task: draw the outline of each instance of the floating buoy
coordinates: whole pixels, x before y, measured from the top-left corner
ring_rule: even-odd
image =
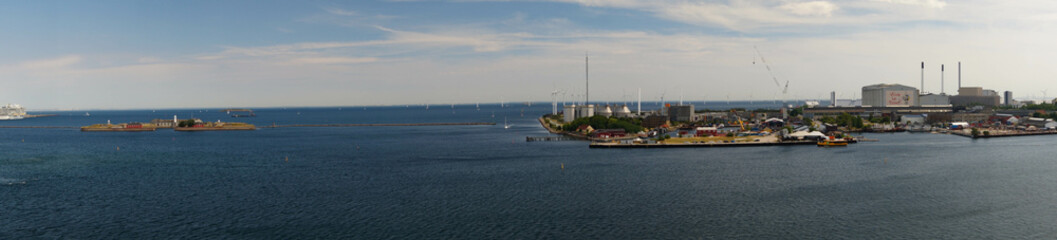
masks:
[[[119,145],[118,147],[117,145],[116,150],[119,151],[120,149]]]
[[[564,163],[561,163],[561,169],[564,170]]]
[[[285,157],[285,161],[288,162],[289,160],[289,158],[287,157]]]

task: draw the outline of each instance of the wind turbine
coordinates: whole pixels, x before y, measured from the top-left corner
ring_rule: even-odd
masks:
[[[557,97],[559,93],[559,90],[556,89],[551,92],[552,102],[552,115],[557,115],[558,110],[557,105]]]

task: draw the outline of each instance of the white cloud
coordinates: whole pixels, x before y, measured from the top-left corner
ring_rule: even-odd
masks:
[[[838,8],[835,4],[829,2],[823,1],[813,1],[809,2],[798,2],[783,4],[779,8],[787,11],[795,15],[804,16],[823,16],[828,17],[832,15]]]
[[[920,6],[930,8],[943,8],[947,3],[943,1],[939,0],[873,0],[875,1],[882,2],[899,4],[912,5]]]
[[[81,62],[81,56],[77,55],[69,55],[51,59],[36,60],[24,62],[17,65],[17,68],[28,69],[43,70],[61,68],[77,64]]]
[[[724,26],[749,32],[769,31],[773,28],[790,28],[794,36],[759,34],[733,35],[694,31],[655,32],[648,29],[595,29],[577,25],[576,18],[545,28],[533,27],[541,21],[529,14],[517,15],[492,24],[448,25],[425,22],[414,25],[376,26],[367,30],[380,31],[382,37],[361,41],[331,39],[260,46],[239,45],[182,56],[134,56],[107,66],[95,66],[97,56],[72,55],[0,66],[0,79],[31,79],[12,83],[11,89],[38,89],[80,100],[73,104],[41,98],[33,107],[79,107],[92,106],[123,107],[212,107],[235,106],[369,105],[498,101],[500,95],[507,101],[547,100],[554,85],[570,92],[582,92],[584,50],[591,52],[592,99],[618,102],[625,93],[643,87],[644,99],[655,100],[662,94],[673,100],[682,91],[687,99],[730,99],[817,98],[836,90],[842,99],[856,96],[861,86],[883,82],[918,86],[920,60],[928,64],[925,90],[938,92],[940,74],[932,68],[964,62],[964,85],[1015,91],[1021,97],[1048,87],[1045,77],[1057,74],[1057,70],[1047,67],[1057,63],[1046,54],[1057,50],[1048,40],[1056,37],[1042,26],[1053,25],[1057,6],[1031,3],[1009,4],[949,4],[940,8],[892,2],[794,1],[761,2],[735,1],[712,3],[681,1],[661,1],[675,6],[662,6],[652,1],[568,1],[582,6],[644,9],[651,16],[699,25]],[[758,45],[781,82],[790,81],[789,94],[782,96],[753,52],[752,47]],[[801,26],[850,26],[857,31],[813,33],[802,31]],[[126,87],[141,85],[166,86],[167,91],[122,91]],[[947,71],[947,92],[953,92],[955,75]],[[904,22],[927,21],[887,28],[877,26]],[[968,23],[971,27],[944,25]],[[33,97],[16,93],[10,97]]]
[[[325,12],[326,11],[331,14],[343,16],[355,16],[360,15],[354,11],[346,10],[338,8],[331,7],[329,8],[325,8]]]
[[[339,57],[303,57],[301,58],[297,58],[291,59],[288,63],[297,65],[310,64],[349,64],[366,63],[375,62],[379,59],[371,57],[361,58]]]

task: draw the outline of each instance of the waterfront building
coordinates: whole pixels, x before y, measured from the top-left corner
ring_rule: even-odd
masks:
[[[878,84],[874,85],[864,86],[862,89],[862,107],[915,107],[920,106],[919,101],[919,90],[913,87],[897,84]]]
[[[695,135],[699,137],[704,136],[716,136],[720,135],[717,127],[699,127],[697,128],[696,129],[696,133]]]
[[[1052,119],[1036,118],[1034,117],[1030,117],[1023,120],[1022,123],[1029,126],[1033,126],[1038,129],[1052,129],[1057,128],[1057,122],[1056,122]]]
[[[1014,105],[1013,95],[1011,91],[1005,91],[1004,94],[1004,99],[1003,104],[1010,106]]]
[[[903,123],[907,125],[921,125],[925,124],[926,120],[926,116],[925,115],[917,114],[912,114],[910,115],[905,115],[901,116],[901,118],[899,122]]]
[[[151,125],[152,124],[158,128],[171,128],[175,127],[177,120],[173,119],[154,119],[152,120],[151,121]]]
[[[642,126],[646,128],[656,128],[663,125],[667,122],[668,118],[664,116],[656,115],[652,115],[644,118],[642,122]]]
[[[692,121],[694,112],[694,105],[668,105],[667,107],[668,111],[669,121],[688,122]]]
[[[627,134],[625,129],[597,129],[599,130],[595,130],[591,133],[592,137],[599,138],[609,138],[622,137],[626,137]]]
[[[591,117],[594,116],[594,105],[567,105],[563,107],[563,122],[569,123],[579,118]]]

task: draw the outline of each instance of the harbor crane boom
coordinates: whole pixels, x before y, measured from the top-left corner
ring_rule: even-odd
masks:
[[[771,68],[756,46],[754,46],[754,49],[756,53],[759,57],[761,61],[765,66],[765,67],[772,78],[772,79],[778,88],[782,90],[782,94],[786,94],[788,89],[788,85],[789,83],[787,79],[784,86],[782,86],[782,85],[779,81]],[[753,63],[755,64],[755,59]]]

